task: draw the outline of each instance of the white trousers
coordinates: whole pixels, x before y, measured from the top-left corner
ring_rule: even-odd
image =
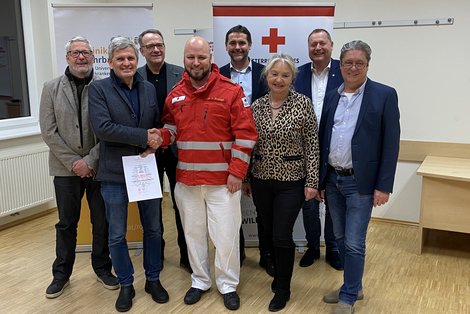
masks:
[[[189,259],[193,272],[191,276],[192,282],[192,287],[207,291],[212,285],[210,269],[208,235],[215,247],[215,278],[217,287],[220,293],[224,294],[235,291],[239,282],[240,270],[239,237],[239,232],[241,224],[241,210],[240,203],[241,191],[230,193],[225,185],[202,185],[190,186],[177,182],[175,189],[175,199],[179,209],[188,250]]]

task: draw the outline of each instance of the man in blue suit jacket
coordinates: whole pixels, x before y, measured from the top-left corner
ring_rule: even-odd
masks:
[[[233,27],[227,32],[225,40],[226,49],[230,57],[231,62],[225,65],[220,68],[220,73],[226,77],[230,78],[242,86],[245,95],[248,99],[250,104],[267,93],[267,87],[264,79],[261,78],[261,74],[264,67],[263,65],[251,60],[248,56],[252,43],[251,34],[245,26],[238,25]]]
[[[230,57],[231,62],[225,65],[220,68],[220,73],[224,76],[233,80],[241,86],[247,99],[250,104],[267,93],[267,87],[264,79],[261,78],[261,74],[264,68],[262,64],[252,61],[248,56],[252,44],[251,33],[245,26],[237,25],[228,30],[226,34],[225,41],[226,49]],[[270,253],[268,249],[266,240],[263,238],[264,230],[263,224],[258,214],[257,221],[257,227],[259,243],[260,257],[259,265],[266,269],[267,273],[274,277],[274,268]],[[242,227],[240,230],[240,259],[242,263],[245,258],[245,242]]]
[[[334,232],[339,248],[344,267],[344,283],[340,289],[324,296],[324,301],[328,303],[338,303],[333,313],[353,313],[355,300],[363,298],[362,286],[365,258],[365,244],[367,229],[373,207],[382,205],[387,202],[392,191],[398,158],[400,134],[398,99],[395,89],[368,79],[367,74],[371,52],[369,45],[359,40],[347,43],[341,48],[340,63],[344,83],[338,90],[328,93],[325,98],[319,135],[321,148],[320,157],[320,190],[325,190],[325,195],[329,205],[333,223]]]
[[[124,312],[130,310],[135,292],[133,285],[134,279],[134,269],[130,258],[126,239],[128,200],[122,160],[122,156],[129,156],[152,152],[162,143],[161,137],[153,132],[153,129],[160,126],[160,119],[155,88],[136,73],[137,69],[138,51],[131,40],[124,37],[116,37],[110,42],[108,62],[111,70],[110,77],[92,82],[89,91],[89,103],[90,121],[97,137],[100,141],[100,152],[97,178],[101,183],[101,192],[105,205],[106,214],[109,224],[109,248],[113,265],[121,287],[115,306],[118,312]],[[141,223],[143,228],[144,267],[146,279],[145,291],[151,295],[153,300],[158,303],[168,302],[169,296],[159,280],[161,268],[161,227],[159,216],[161,199],[151,199],[138,202]]]
[[[158,104],[160,113],[163,114],[163,109],[166,97],[176,83],[180,81],[182,76],[183,68],[179,66],[165,62],[165,55],[166,49],[162,33],[156,29],[149,29],[142,32],[138,38],[141,54],[146,58],[146,64],[136,70],[146,80],[153,84],[157,93]],[[168,149],[159,148],[156,153],[159,176],[162,189],[165,171],[169,182],[172,201],[175,214],[175,221],[177,229],[177,242],[180,249],[180,266],[191,272],[184,232],[180,216],[179,210],[177,206],[174,194],[176,183],[177,149],[176,144],[171,144]],[[162,227],[161,263],[163,268],[165,242],[163,237],[164,229],[162,218],[162,212],[160,209],[160,220]]]
[[[324,29],[315,29],[308,35],[308,44],[309,56],[312,61],[299,67],[299,71],[294,84],[295,90],[311,98],[319,126],[320,124],[324,97],[327,92],[337,88],[343,83],[343,79],[340,70],[339,60],[332,59],[333,42],[329,33]],[[305,202],[302,209],[304,227],[308,244],[308,248],[306,252],[299,262],[300,267],[307,267],[313,264],[315,260],[320,258],[320,247],[321,225],[319,213],[320,203],[315,198]],[[332,267],[338,270],[342,269],[338,248],[334,237],[331,216],[327,205],[325,208],[325,220],[324,235],[326,250],[326,254],[325,259]]]

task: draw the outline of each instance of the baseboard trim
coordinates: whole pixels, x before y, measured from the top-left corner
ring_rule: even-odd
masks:
[[[57,208],[53,208],[47,209],[27,216],[23,218],[20,218],[16,220],[0,225],[0,231],[13,227],[32,220],[42,217],[46,215],[51,214],[57,211]]]
[[[416,222],[408,221],[395,219],[379,217],[371,217],[371,221],[375,222],[402,225],[418,227],[420,223]]]

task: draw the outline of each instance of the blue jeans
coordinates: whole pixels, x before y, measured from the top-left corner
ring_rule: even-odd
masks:
[[[306,239],[308,243],[308,247],[314,250],[319,250],[320,248],[321,226],[319,210],[320,204],[316,199],[312,199],[305,202],[302,208],[303,220],[304,228],[306,235]],[[338,251],[338,247],[336,243],[335,238],[333,231],[333,226],[329,208],[326,203],[325,223],[324,230],[324,236],[326,251],[332,252],[333,251]]]
[[[125,183],[102,182],[101,187],[101,193],[105,202],[106,214],[109,224],[109,247],[112,263],[121,286],[128,286],[133,284],[134,279],[133,275],[134,271],[132,263],[129,255],[126,237],[127,228],[128,198]],[[145,275],[148,281],[158,281],[161,268],[161,225],[159,219],[160,203],[162,199],[153,199],[138,202],[140,218],[143,229],[143,255]]]
[[[340,289],[339,300],[345,303],[354,304],[357,298],[357,294],[362,287],[362,280],[364,269],[366,245],[366,234],[371,215],[373,202],[373,194],[359,194],[356,180],[354,175],[348,176],[339,176],[334,171],[330,170],[327,175],[326,188],[326,194],[333,223],[334,232],[339,249],[341,260],[344,266],[344,283]]]

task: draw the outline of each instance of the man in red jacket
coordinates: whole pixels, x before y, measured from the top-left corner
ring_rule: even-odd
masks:
[[[175,141],[178,148],[178,163],[176,172],[175,198],[180,211],[192,269],[192,284],[184,299],[185,304],[193,304],[199,301],[203,293],[211,287],[210,265],[209,260],[208,235],[216,248],[215,259],[215,276],[217,288],[224,298],[224,305],[232,311],[240,307],[240,299],[236,292],[240,271],[239,248],[239,231],[241,224],[241,216],[240,201],[242,180],[247,172],[252,149],[257,139],[257,134],[249,103],[246,99],[240,86],[220,74],[217,66],[211,63],[211,55],[208,42],[200,37],[193,37],[185,44],[184,57],[185,72],[182,79],[166,98],[163,120],[164,128],[160,130],[163,138],[163,147]]]

